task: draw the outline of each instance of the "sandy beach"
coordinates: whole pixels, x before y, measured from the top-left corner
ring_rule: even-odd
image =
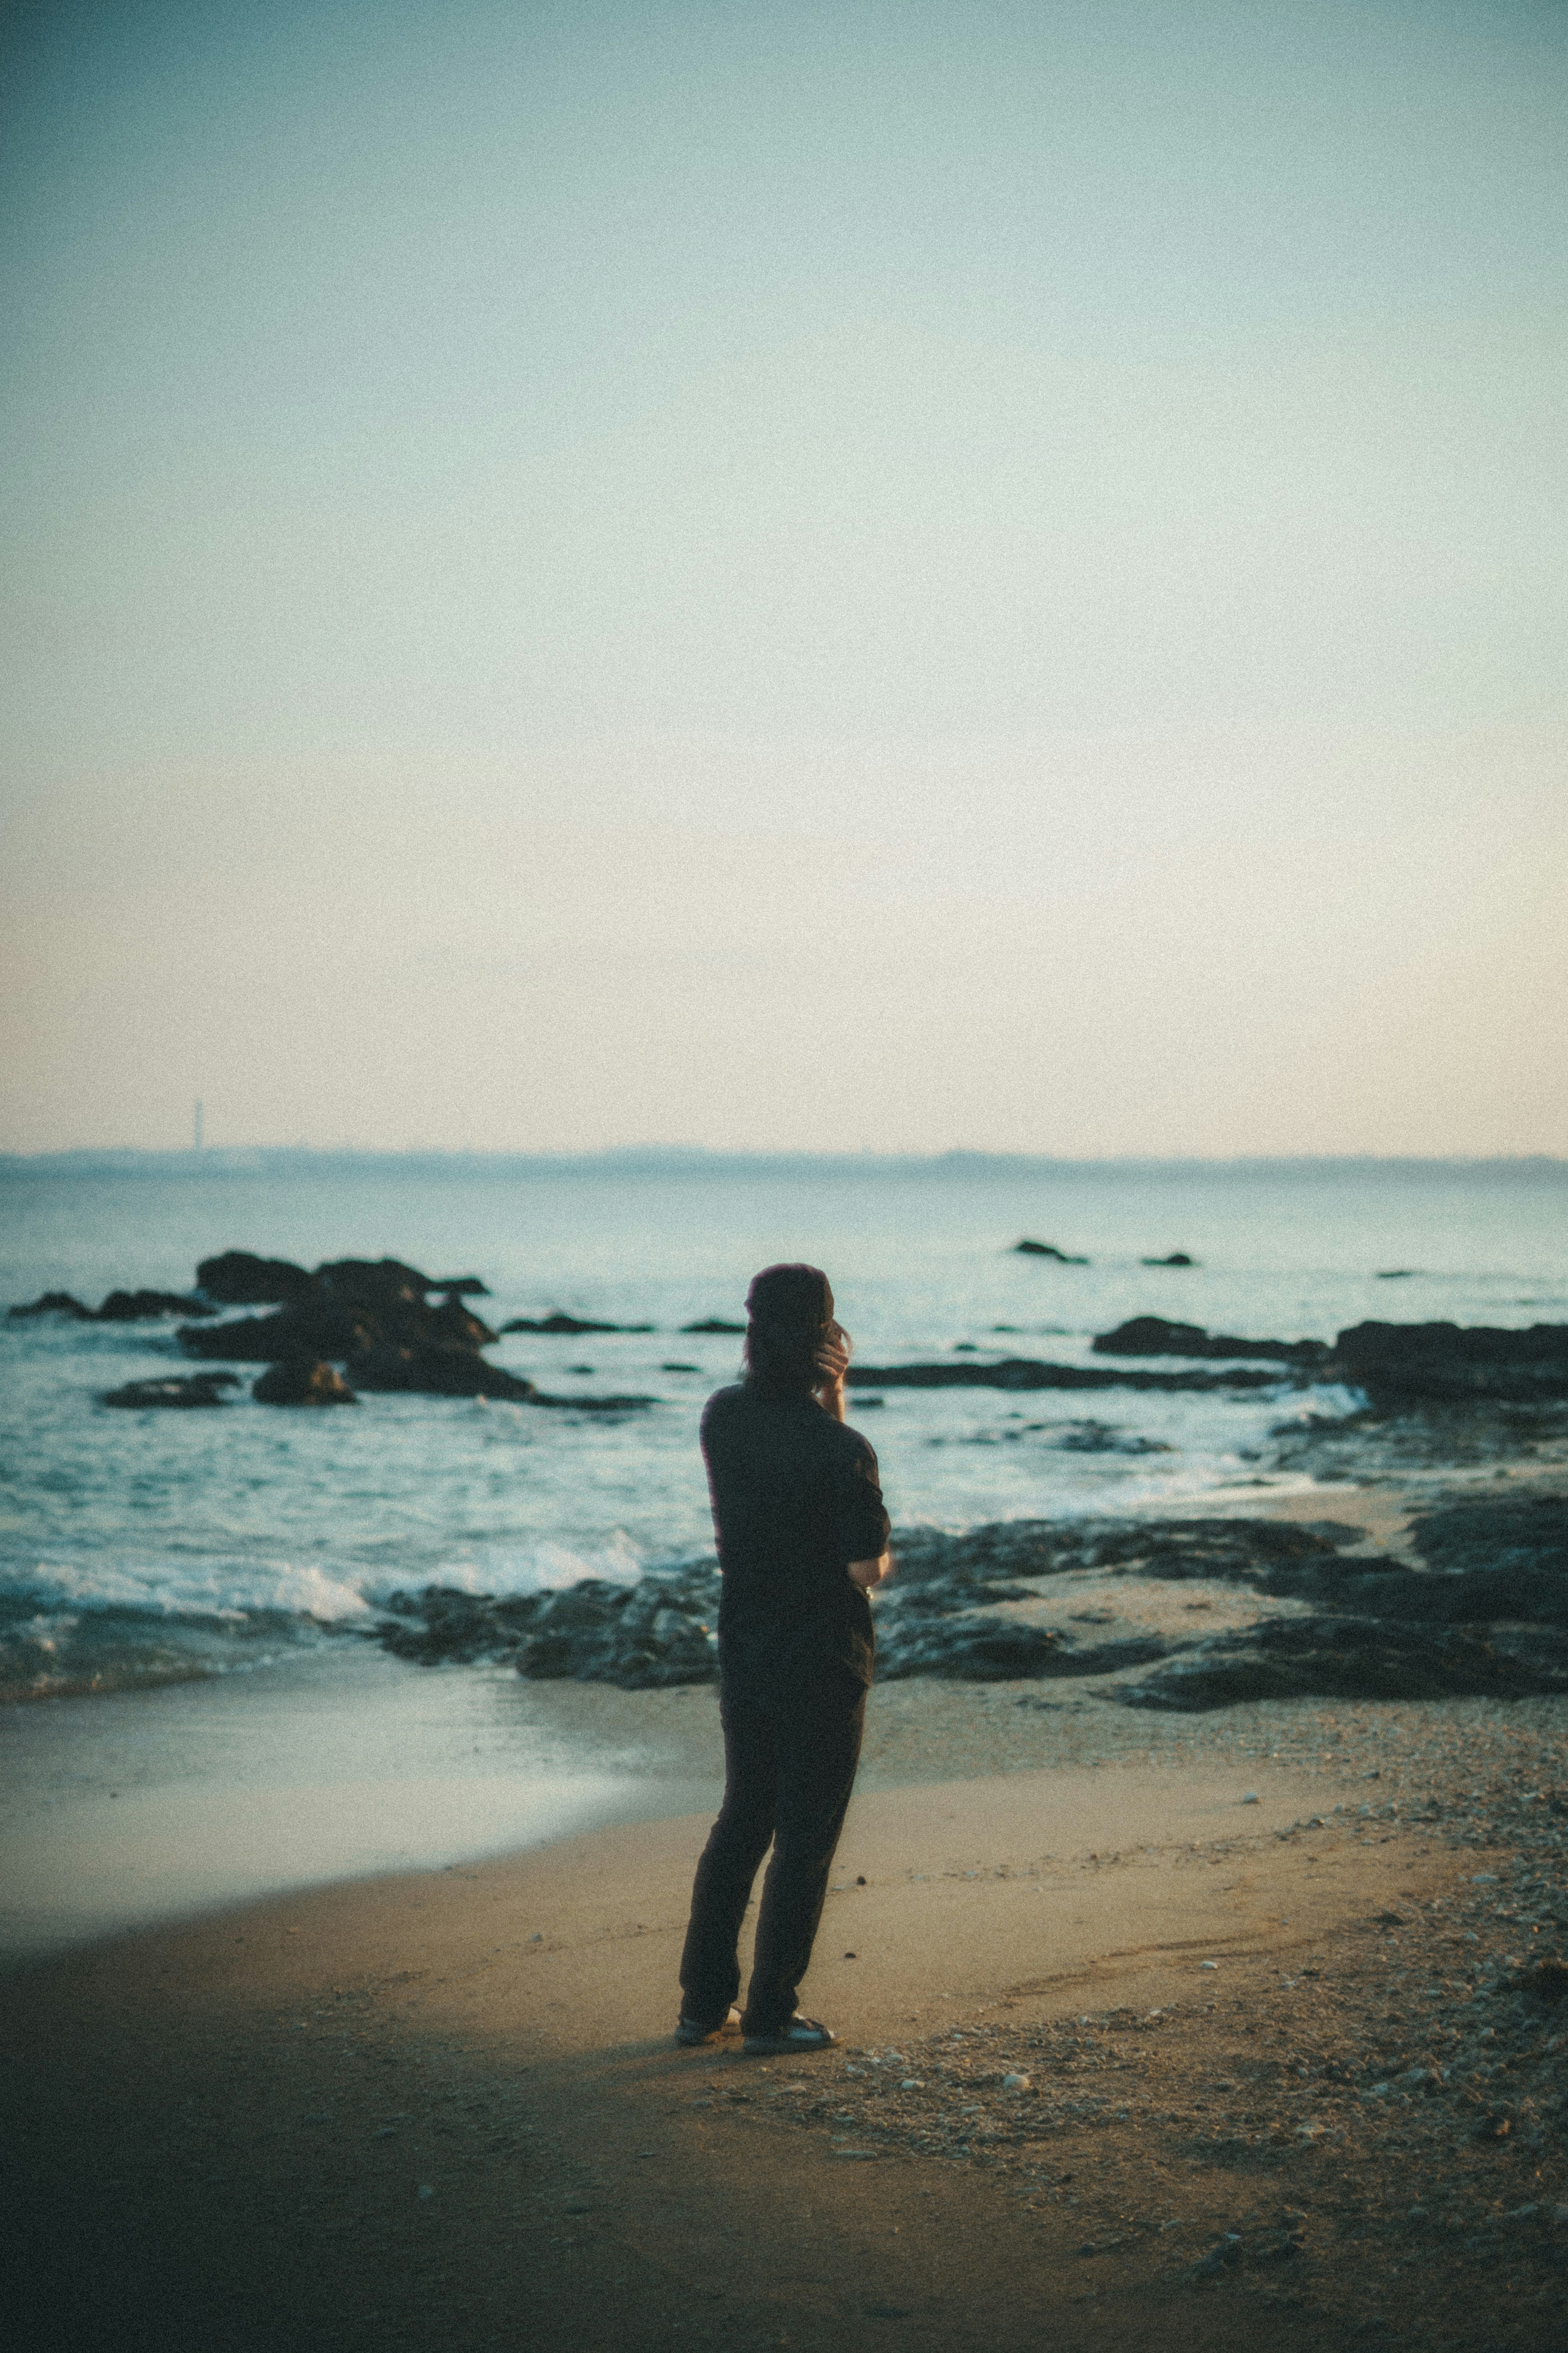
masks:
[[[677,1956],[708,1807],[597,1829],[494,1860],[325,1885],[87,1947],[11,1977],[4,2041],[11,2131],[10,2342],[43,2348],[753,2346],[1126,2346],[1553,2345],[1568,2235],[1563,2010],[1556,1964],[1568,1784],[1561,1713],[1551,1700],[1260,1704],[1179,1718],[1098,1704],[1071,1687],[921,1681],[882,1686],[804,2004],[838,2029],[838,2048],[796,2066],[671,2044]],[[561,1732],[641,1763],[650,1786],[717,1795],[719,1757],[712,1689],[633,1693],[565,1683],[533,1687]]]

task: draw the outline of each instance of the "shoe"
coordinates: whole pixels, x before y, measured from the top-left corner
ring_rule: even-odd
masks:
[[[678,2043],[689,2047],[715,2042],[725,2036],[738,2033],[741,2027],[740,2012],[731,2007],[725,2019],[718,2023],[707,2023],[682,2016],[679,2019],[674,2037]]]
[[[783,2029],[772,2033],[745,2033],[743,2046],[746,2053],[753,2055],[776,2054],[780,2055],[803,2054],[823,2050],[834,2044],[837,2039],[828,2027],[797,2014]]]

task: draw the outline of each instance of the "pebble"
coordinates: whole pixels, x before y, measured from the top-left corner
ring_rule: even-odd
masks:
[[[1005,2091],[1017,2092],[1030,2088],[1031,2077],[1027,2073],[1013,2072],[1004,2076],[1002,2088]]]

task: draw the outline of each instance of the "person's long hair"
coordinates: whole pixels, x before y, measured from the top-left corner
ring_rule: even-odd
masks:
[[[748,1293],[744,1358],[747,1385],[773,1395],[811,1395],[822,1378],[816,1356],[834,1322],[833,1294],[825,1272],[805,1264],[780,1264],[764,1270],[754,1278]]]

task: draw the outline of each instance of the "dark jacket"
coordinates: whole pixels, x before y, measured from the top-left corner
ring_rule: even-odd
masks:
[[[875,1651],[868,1597],[847,1575],[849,1562],[879,1556],[890,1534],[874,1451],[864,1437],[826,1414],[813,1397],[773,1392],[743,1382],[715,1393],[702,1414],[701,1443],[709,1477],[722,1585],[720,1615],[721,1662],[725,1679],[775,1686],[827,1666],[842,1669],[862,1686],[869,1682]]]

